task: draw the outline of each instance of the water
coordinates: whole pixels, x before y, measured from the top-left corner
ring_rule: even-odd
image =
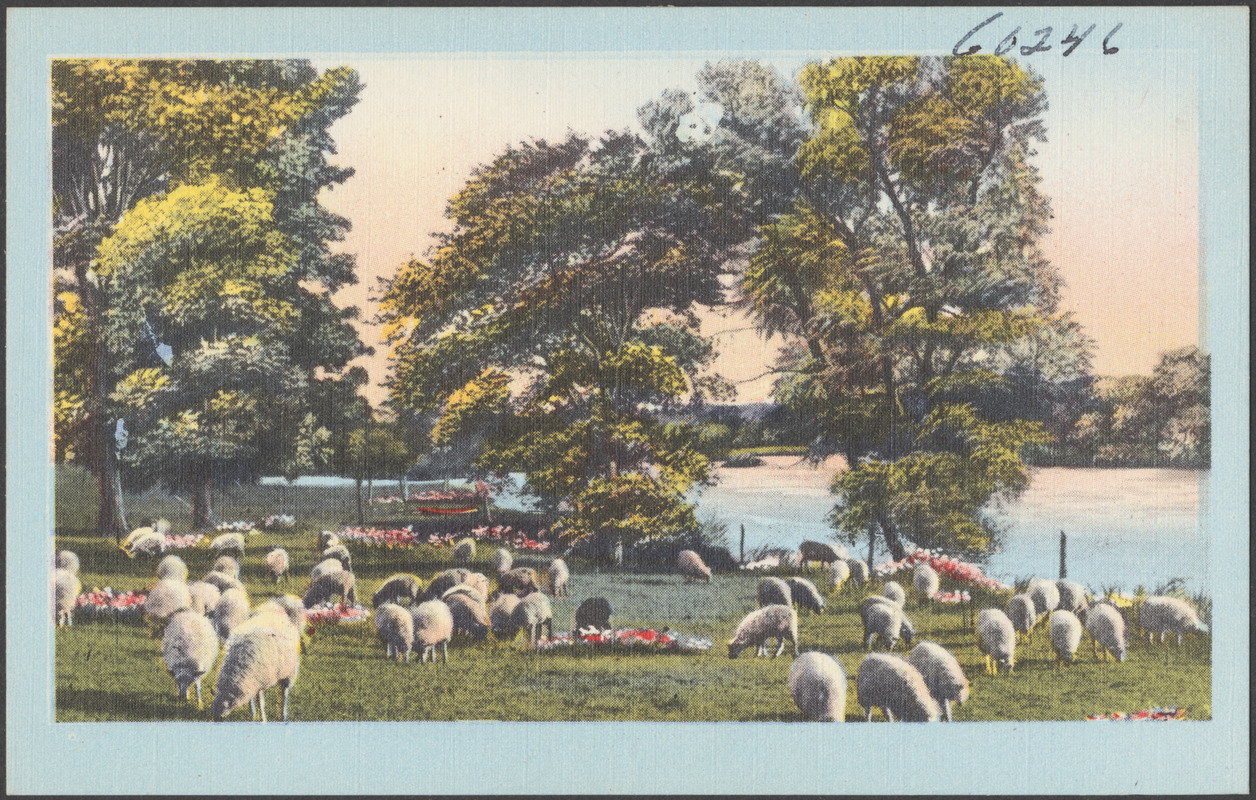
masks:
[[[1036,468],[1027,492],[996,516],[1006,527],[1001,550],[990,555],[983,571],[1006,582],[1029,575],[1058,577],[1059,531],[1067,532],[1067,576],[1094,590],[1114,585],[1130,590],[1140,584],[1150,589],[1172,578],[1184,578],[1189,590],[1207,589],[1208,543],[1202,509],[1206,507],[1206,471],[1150,469]],[[747,550],[770,543],[791,549],[804,539],[829,540],[833,531],[825,518],[835,502],[828,489],[838,461],[814,470],[791,457],[771,457],[763,467],[720,470],[720,483],[703,491],[697,501],[699,519],[713,516],[728,523],[731,549],[737,552],[740,525],[745,524]],[[885,559],[884,550],[878,550],[877,561]],[[866,554],[866,541],[856,548]]]

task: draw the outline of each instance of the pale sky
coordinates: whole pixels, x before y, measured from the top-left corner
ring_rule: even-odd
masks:
[[[1055,216],[1042,246],[1068,282],[1063,301],[1098,344],[1094,367],[1099,374],[1149,373],[1160,350],[1200,343],[1197,79],[1192,61],[1150,52],[1119,59],[1089,58],[1079,51],[1064,72],[1059,60],[1034,63],[1044,76],[1051,108],[1045,116],[1049,139],[1036,157]],[[562,139],[568,129],[588,134],[635,125],[635,109],[667,88],[693,89],[693,76],[713,54],[655,56],[545,56],[347,57],[314,62],[321,68],[346,64],[358,70],[364,86],[359,104],[331,129],[339,150],[334,162],[355,168],[356,175],[323,196],[325,204],[354,223],[342,249],[358,254],[360,283],[337,294],[338,303],[359,305],[366,320],[373,316],[376,276],[390,276],[411,254],[421,257],[431,242],[428,233],[445,228],[444,205],[477,166],[522,139]],[[703,332],[736,331],[719,337],[717,370],[736,383],[763,373],[774,359],[780,340],[763,342],[744,319],[706,315]],[[375,327],[363,326],[363,338],[377,349],[376,356],[363,362],[371,373],[371,402],[382,400],[387,354]],[[788,77],[806,60],[832,54],[745,54],[775,63]],[[771,376],[738,384],[739,401],[763,400],[771,390]]]

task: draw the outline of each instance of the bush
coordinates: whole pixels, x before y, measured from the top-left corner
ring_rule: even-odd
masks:
[[[721,464],[723,467],[732,468],[744,468],[761,466],[764,463],[762,458],[756,455],[747,453],[742,453],[731,456]]]

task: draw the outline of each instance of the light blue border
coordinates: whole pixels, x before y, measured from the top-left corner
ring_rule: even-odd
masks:
[[[13,793],[481,793],[634,792],[705,793],[1163,793],[1244,792],[1248,785],[1248,298],[1248,18],[1246,9],[1004,8],[1006,20],[1040,26],[1096,21],[1098,30],[1124,20],[1121,44],[1145,55],[1156,50],[1199,61],[1204,264],[1207,278],[1207,343],[1213,359],[1213,461],[1208,510],[1214,609],[1213,721],[1175,724],[1004,723],[946,726],[849,726],[683,723],[436,723],[320,724],[250,726],[187,724],[50,724],[51,657],[45,600],[51,521],[50,421],[47,140],[47,61],[55,55],[336,55],[353,53],[790,51],[947,52],[961,34],[999,9],[787,9],[8,9],[7,563],[7,789]]]

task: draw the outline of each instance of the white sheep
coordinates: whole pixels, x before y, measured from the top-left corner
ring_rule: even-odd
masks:
[[[162,656],[169,674],[174,678],[180,699],[188,700],[191,687],[195,685],[197,709],[202,708],[201,681],[212,668],[218,656],[219,642],[213,625],[203,614],[191,609],[184,609],[170,616],[162,640]]]
[[[412,574],[398,573],[387,578],[371,597],[372,606],[378,607],[386,603],[397,603],[401,600],[407,600],[409,604],[416,604],[422,591],[421,580]]]
[[[906,617],[902,608],[888,598],[873,595],[861,602],[860,609],[861,621],[863,625],[863,639],[866,649],[871,649],[877,636],[881,637],[888,650],[892,650],[900,637],[904,637],[910,646],[915,626],[905,627],[904,621]]]
[[[320,533],[318,541],[318,548],[320,552],[341,543],[336,534],[331,531],[324,530]]]
[[[242,557],[245,549],[245,543],[243,534],[236,532],[228,532],[215,537],[211,542],[210,547],[211,551],[223,553],[235,553],[237,558]]]
[[[852,558],[846,562],[850,572],[850,578],[853,586],[859,588],[863,586],[868,582],[870,574],[868,566],[864,561]]]
[[[1072,663],[1081,640],[1082,634],[1082,625],[1078,618],[1071,611],[1063,610],[1057,610],[1052,615],[1049,631],[1050,640],[1058,665],[1065,663]]]
[[[849,555],[844,547],[835,544],[805,540],[799,546],[799,554],[804,565],[814,562],[820,562],[823,567],[840,560],[847,559]]]
[[[301,599],[293,595],[284,594],[273,597],[260,605],[253,611],[252,617],[257,617],[266,613],[276,613],[286,616],[291,624],[301,631],[305,631],[307,616],[307,611]]]
[[[941,706],[943,719],[948,722],[953,721],[951,703],[962,705],[969,697],[969,683],[957,659],[950,652],[940,645],[931,641],[922,641],[911,651],[908,660],[922,676],[931,696]]]
[[[488,613],[483,598],[477,594],[473,594],[466,592],[456,592],[452,590],[443,597],[443,601],[449,608],[454,621],[454,633],[462,633],[477,639],[485,638],[489,629]]]
[[[1039,623],[1058,606],[1060,600],[1058,587],[1054,581],[1041,578],[1031,578],[1027,591],[1034,603],[1037,620]]]
[[[218,636],[224,640],[228,639],[232,631],[249,617],[250,613],[249,600],[243,589],[236,589],[232,588],[222,592],[212,611],[212,620]]]
[[[906,599],[906,595],[905,591],[901,585],[894,580],[886,581],[882,589],[882,595],[887,598],[900,607],[904,607]]]
[[[756,596],[760,607],[776,604],[781,605],[792,605],[792,592],[790,586],[784,579],[776,577],[766,577],[759,580],[756,592]]]
[[[552,610],[549,600],[543,593],[534,592],[521,599],[519,603],[512,612],[512,627],[516,629],[524,629],[527,633],[529,646],[535,646],[541,635],[541,630],[546,629],[546,638],[552,638]]]
[[[452,553],[454,560],[463,563],[469,563],[474,559],[476,551],[476,545],[474,540],[470,538],[462,538],[455,546]]]
[[[265,557],[265,562],[269,573],[272,577],[276,585],[282,580],[286,582],[287,578],[287,574],[290,564],[289,555],[285,549],[277,545],[272,545]]]
[[[1012,623],[1019,641],[1023,633],[1032,642],[1032,635],[1037,619],[1035,603],[1028,593],[1019,593],[1012,596],[1007,604],[1005,612]]]
[[[171,523],[164,518],[160,518],[150,526],[153,531],[164,537],[170,535],[172,528]]]
[[[511,569],[513,564],[513,557],[509,550],[502,548],[497,548],[494,553],[493,558],[493,563],[495,571],[499,575],[503,574]]]
[[[448,644],[454,629],[454,621],[448,605],[439,600],[427,600],[410,609],[413,623],[414,647],[420,650],[420,663],[426,663],[430,654],[434,664],[436,647],[441,646],[443,661],[448,662]]]
[[[711,579],[711,570],[694,550],[681,550],[677,557],[677,569],[686,581],[702,580],[709,583]]]
[[[227,555],[222,555],[216,559],[212,567],[212,571],[222,573],[238,580],[240,576],[240,563],[234,558]]]
[[[133,531],[123,543],[121,547],[131,559],[138,553],[142,552],[150,555],[159,552],[164,552],[166,545],[166,537],[149,527],[142,527]]]
[[[500,637],[513,638],[516,632],[513,623],[513,611],[520,601],[516,594],[506,593],[498,596],[491,605],[489,612],[491,628],[495,636]]]
[[[940,586],[940,579],[938,573],[928,564],[923,562],[916,565],[913,576],[913,586],[922,596],[922,602],[931,601],[938,591]]]
[[[818,652],[806,652],[794,659],[788,674],[788,684],[791,695],[798,707],[809,720],[825,722],[843,722],[846,698],[846,678],[840,663],[831,656]]]
[[[164,579],[158,581],[153,588],[149,590],[145,599],[140,605],[140,611],[145,617],[157,620],[164,620],[177,611],[192,608],[192,600],[188,586],[185,581],[172,579]]]
[[[307,609],[325,602],[336,596],[340,596],[344,602],[350,605],[356,605],[357,601],[354,573],[342,570],[324,575],[312,581],[302,599],[304,604]]]
[[[1005,667],[1009,673],[1014,671],[1016,632],[1006,613],[998,609],[983,609],[978,615],[976,626],[978,633],[978,647],[985,656],[985,665],[988,674],[997,675],[999,665]]]
[[[344,571],[343,563],[339,560],[335,558],[326,558],[315,565],[311,570],[311,579],[316,580],[326,575]]]
[[[473,587],[483,599],[487,600],[491,593],[490,581],[483,573],[473,572],[467,575],[461,583]]]
[[[212,584],[201,581],[197,581],[188,585],[189,592],[192,601],[191,609],[206,616],[211,614],[221,595],[220,590]]]
[[[1123,662],[1126,658],[1127,653],[1126,626],[1124,618],[1116,608],[1111,605],[1096,602],[1083,610],[1081,620],[1086,630],[1093,637],[1092,646],[1095,650],[1096,661],[1101,659],[1097,648],[1102,646],[1102,658],[1106,661],[1108,654],[1112,654],[1118,662]]]
[[[1171,633],[1176,634],[1178,646],[1182,644],[1184,635],[1188,633],[1202,633],[1207,627],[1202,623],[1196,610],[1186,601],[1176,597],[1160,596],[1147,597],[1142,604],[1138,616],[1139,625],[1147,631],[1149,643],[1154,643],[1153,636],[1157,631],[1160,635],[1160,642],[1164,643],[1166,634]]]
[[[1059,597],[1058,609],[1070,611],[1076,615],[1087,602],[1086,590],[1081,584],[1065,580],[1057,580],[1056,584]]]
[[[757,645],[756,656],[766,656],[768,640],[774,638],[778,640],[779,646],[773,658],[780,656],[784,650],[786,639],[793,643],[795,656],[798,656],[797,614],[791,605],[770,604],[747,614],[739,624],[728,644],[729,659],[735,659],[742,650],[751,645]]]
[[[156,574],[159,579],[171,579],[181,581],[186,581],[188,574],[188,568],[185,562],[177,555],[171,554],[163,557],[158,564],[156,570]]]
[[[885,653],[869,653],[860,663],[857,679],[857,696],[859,704],[865,709],[865,719],[870,723],[874,708],[880,708],[888,721],[935,722],[940,719],[940,710],[921,674],[911,663],[901,657]]]
[[[53,573],[54,595],[54,613],[57,626],[72,626],[72,617],[78,596],[81,590],[81,583],[77,575],[67,569],[56,569]]]
[[[471,572],[464,568],[453,568],[442,572],[433,577],[423,595],[423,599],[428,600],[439,599],[449,588],[465,582]],[[509,581],[511,576],[523,570],[515,570],[499,578],[499,587],[505,581]],[[531,569],[526,571],[531,573]]]
[[[227,640],[226,651],[217,679],[212,710],[213,721],[220,721],[233,710],[247,702],[252,706],[255,701],[262,722],[266,722],[265,691],[274,685],[282,688],[282,719],[286,721],[289,715],[289,694],[300,666],[300,631],[281,614],[262,614],[255,623],[241,623]]]
[[[341,564],[343,569],[347,571],[352,571],[351,555],[346,547],[341,544],[336,544],[323,549],[322,556],[322,560],[333,559],[338,560]]]
[[[789,577],[786,581],[789,588],[791,600],[801,608],[805,608],[817,614],[822,613],[825,606],[825,601],[813,583],[805,578],[797,577]]]
[[[374,616],[374,622],[378,637],[386,646],[386,658],[404,660],[408,664],[414,637],[413,618],[408,610],[394,603],[384,603],[378,607]]]
[[[74,552],[67,550],[62,550],[57,553],[55,565],[57,569],[63,569],[77,576],[80,570],[80,564],[78,556]]]
[[[556,598],[568,595],[566,585],[570,576],[569,570],[564,560],[560,558],[555,558],[550,563],[547,570],[551,595]]]
[[[844,560],[837,560],[831,564],[829,573],[830,581],[830,586],[832,590],[840,590],[851,575],[851,570],[849,564]]]

